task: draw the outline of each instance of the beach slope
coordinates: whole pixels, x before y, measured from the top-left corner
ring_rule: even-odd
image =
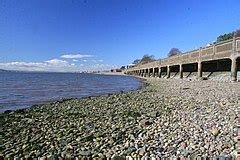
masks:
[[[3,141],[1,148],[1,152],[4,157],[61,157],[114,157],[130,155],[137,157],[148,157],[152,156],[156,157],[187,156],[194,157],[199,156],[215,156],[230,157],[236,155],[237,117],[237,110],[239,106],[240,85],[235,83],[231,83],[208,81],[189,81],[173,79],[147,79],[146,86],[141,89],[124,93],[79,99],[60,101],[31,108],[32,109],[5,112],[0,114],[1,124],[1,130]]]

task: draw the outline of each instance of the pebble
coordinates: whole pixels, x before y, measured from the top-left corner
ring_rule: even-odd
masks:
[[[238,139],[232,134],[237,125],[236,120],[237,115],[236,108],[239,104],[238,97],[240,94],[240,86],[235,83],[231,83],[210,81],[189,81],[173,79],[149,79],[145,82],[149,84],[139,90],[116,94],[95,97],[52,102],[42,105],[38,105],[26,110],[9,111],[4,113],[0,113],[1,120],[0,123],[2,134],[2,143],[0,146],[2,157],[29,157],[37,156],[45,158],[56,154],[62,157],[71,157],[75,156],[101,158],[125,159],[124,155],[144,158],[155,157],[168,157],[171,155],[190,156],[192,157],[202,155],[210,157],[214,156],[229,157],[233,157],[237,154],[235,142]]]
[[[91,155],[91,151],[79,151],[79,155],[86,156],[90,156]]]

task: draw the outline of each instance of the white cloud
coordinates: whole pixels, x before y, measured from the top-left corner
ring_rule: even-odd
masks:
[[[57,71],[55,72],[76,71],[78,68],[74,66],[76,65],[73,63],[71,63],[71,64],[66,61],[57,59],[51,59],[53,60],[48,60],[44,62],[16,62],[0,63],[0,68],[9,70],[13,70],[30,71]]]
[[[76,59],[71,60],[74,62],[78,62],[78,60]]]
[[[85,62],[87,62],[87,60],[82,60]]]
[[[61,58],[72,59],[79,59],[84,58],[93,57],[93,55],[85,54],[65,54],[67,55],[62,55]]]
[[[68,62],[64,60],[54,59],[46,61],[45,62],[51,65],[68,65]]]
[[[0,68],[3,69],[11,70],[30,71],[43,71],[62,72],[72,72],[91,71],[98,71],[109,70],[113,68],[117,68],[117,66],[110,65],[108,64],[96,63],[92,64],[92,65],[87,63],[81,64],[69,63],[73,61],[71,61],[69,62],[64,60],[56,59],[53,59],[42,62],[17,62],[19,61],[11,62],[5,62],[7,63],[0,62]]]
[[[102,59],[98,60],[93,59],[92,62],[96,63],[99,62],[103,62],[103,60]]]
[[[32,62],[9,62],[7,63],[0,63],[0,67],[3,69],[14,70],[21,70],[32,71],[30,70],[34,71],[38,70],[40,71],[44,70],[42,69],[48,66],[47,65],[46,63]]]
[[[21,67],[43,67],[47,65],[43,63],[27,62],[29,63],[25,62],[11,62],[7,63],[0,63],[0,65],[5,66]]]

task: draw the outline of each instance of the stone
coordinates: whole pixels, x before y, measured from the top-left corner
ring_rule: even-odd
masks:
[[[210,132],[212,132],[210,133],[214,136],[217,136],[219,134],[219,130],[215,127],[213,127]]]
[[[139,150],[139,154],[140,156],[144,156],[145,154],[145,148],[144,150],[143,148]]]
[[[23,118],[22,120],[26,123],[32,123],[34,120],[30,118]]]
[[[91,155],[91,151],[79,151],[79,154],[83,156],[90,156]]]
[[[160,113],[157,111],[152,111],[154,112],[150,112],[149,115],[150,117],[155,118],[160,116]]]
[[[161,157],[169,157],[178,153],[178,156],[190,156],[194,154],[211,157],[217,157],[221,153],[227,156],[236,155],[236,145],[237,139],[233,137],[238,134],[232,130],[237,119],[237,107],[239,103],[238,96],[240,85],[224,83],[216,83],[212,81],[197,82],[179,81],[172,79],[167,81],[158,79],[146,82],[150,84],[137,91],[133,91],[120,94],[115,94],[107,96],[100,96],[93,98],[84,98],[76,100],[66,101],[52,105],[45,104],[37,108],[30,109],[26,112],[19,114],[14,111],[10,113],[0,113],[2,125],[2,139],[3,143],[0,145],[1,155],[4,156],[13,154],[20,159],[26,156],[45,157],[56,154],[60,157],[79,157],[80,159],[99,158],[104,155],[110,158],[114,153],[116,159],[120,158],[125,159],[124,153],[133,156],[140,157],[154,155]],[[156,111],[162,114],[160,118],[154,118]],[[28,119],[22,120],[28,118],[35,120],[27,124]],[[184,87],[189,87],[190,89],[183,90]],[[166,109],[172,112],[165,112]],[[68,150],[68,145],[71,145]],[[219,105],[222,103],[226,105]]]
[[[135,147],[129,147],[125,152],[124,150],[123,155],[129,155],[133,152],[137,150],[136,149]]]
[[[113,160],[125,160],[125,156],[119,156],[114,154],[111,158]]]
[[[144,127],[145,127],[152,124],[152,122],[146,119],[144,119],[140,121],[140,125]]]

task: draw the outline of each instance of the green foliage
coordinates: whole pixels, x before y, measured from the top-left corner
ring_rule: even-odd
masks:
[[[144,55],[140,61],[141,64],[143,64],[155,61],[154,56],[152,55],[145,54],[147,55]]]
[[[178,55],[183,53],[177,48],[173,48],[169,51],[168,56],[169,57],[173,56]]]
[[[121,69],[123,70],[127,68],[125,66],[121,66],[120,70]]]
[[[240,37],[240,29],[239,29],[235,32],[234,36],[236,37]]]
[[[234,34],[234,32],[229,33],[225,34],[224,34],[217,37],[217,42],[216,40],[217,43],[228,40],[233,38]]]
[[[140,59],[135,59],[137,60],[134,60],[132,64],[138,64],[140,61]]]
[[[141,58],[143,59],[137,59],[133,61],[133,64],[136,64],[134,65],[139,64],[143,64],[155,61],[155,59],[153,55],[150,55],[146,54]]]

